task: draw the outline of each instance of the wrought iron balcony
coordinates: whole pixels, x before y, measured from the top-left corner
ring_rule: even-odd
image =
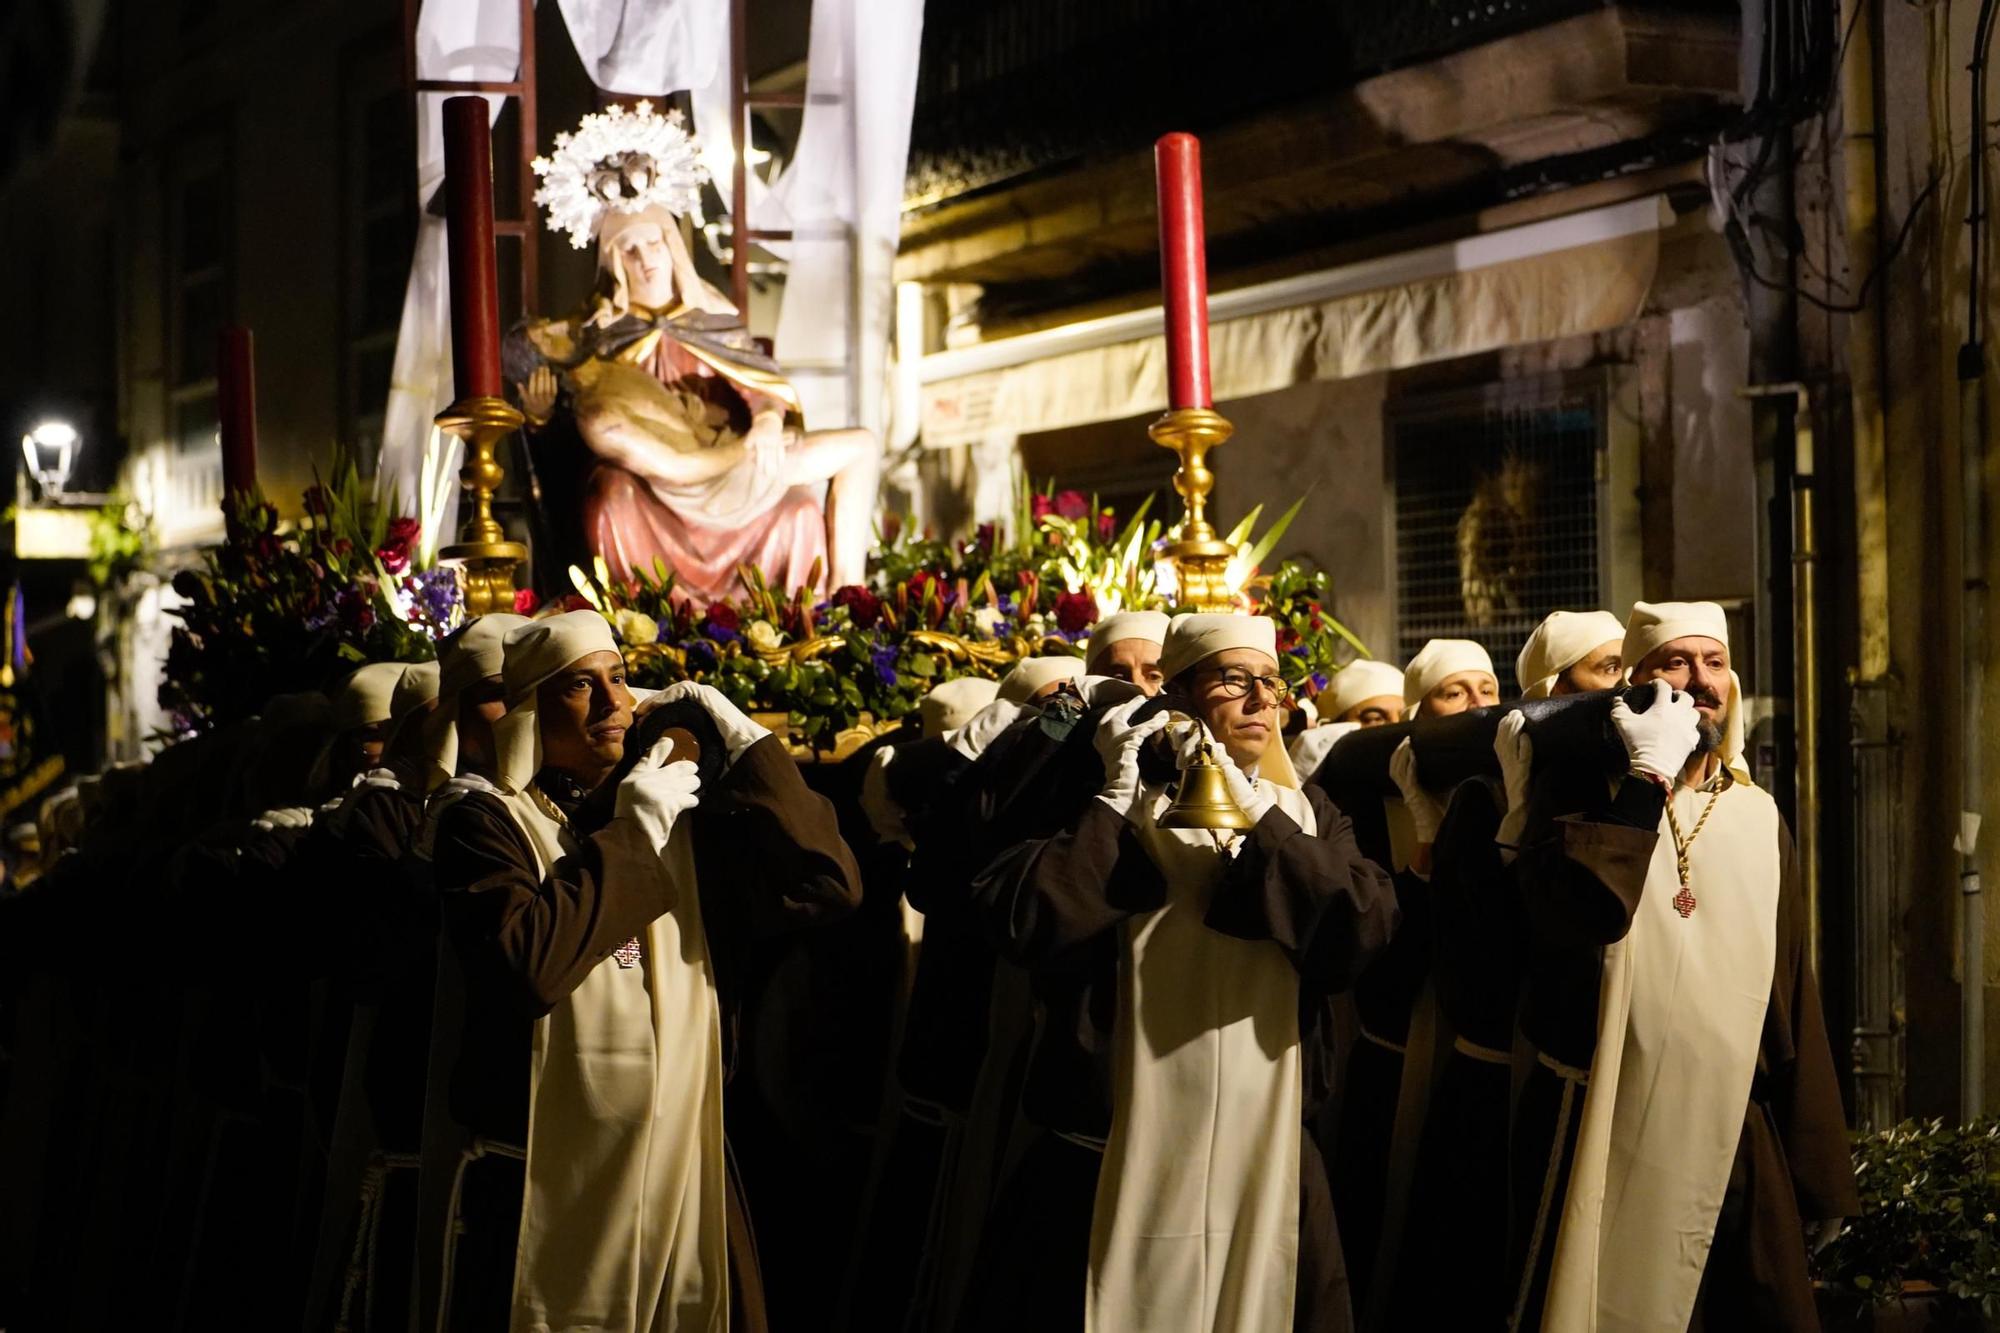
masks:
[[[910,208],[935,205],[1110,152],[1127,151],[1172,128],[1200,130],[1313,95],[1336,91],[1370,76],[1607,7],[1604,0],[1090,0],[933,0],[927,5],[907,193]],[[1649,10],[1735,15],[1739,0],[1655,0]]]

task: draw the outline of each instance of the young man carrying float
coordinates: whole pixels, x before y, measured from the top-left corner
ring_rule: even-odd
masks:
[[[992,864],[976,883],[977,903],[1000,953],[1045,977],[1066,977],[1093,995],[1041,1031],[1025,1109],[1074,1148],[1101,1151],[1093,1203],[1022,1218],[1027,1230],[991,1242],[1026,1254],[1007,1313],[968,1300],[966,1325],[1054,1329],[1232,1331],[1347,1328],[1351,1320],[1323,1165],[1303,1126],[1332,1078],[1328,1001],[1394,933],[1397,913],[1385,873],[1358,854],[1344,819],[1322,795],[1293,788],[1281,748],[1275,626],[1263,616],[1189,615],[1172,622],[1160,661],[1175,707],[1202,722],[1158,754],[1148,745],[1173,719],[1138,699],[1107,712],[1094,735],[1105,773],[1101,789],[1058,835],[1021,844]],[[1157,821],[1174,799],[1175,760],[1208,736],[1232,798],[1254,822],[1246,833],[1162,829]]]
[[[706,710],[726,752],[722,779],[703,791],[694,762],[669,759],[671,740],[659,741],[617,786],[614,816],[594,833],[574,824],[591,792],[619,765],[634,713],[617,647],[601,615],[582,611],[535,621],[506,636],[504,672],[508,709],[496,727],[493,775],[449,783],[437,818],[434,857],[447,928],[467,969],[468,1042],[453,1101],[486,1135],[525,1144],[526,1167],[506,1326],[522,1331],[545,1328],[710,1329],[762,1327],[761,1289],[726,1167],[721,1098],[734,1042],[725,1042],[731,955],[747,933],[839,916],[858,902],[858,875],[828,803],[808,790],[778,741],[706,686],[677,685],[648,704],[694,699]],[[455,1327],[499,1328],[501,1321],[488,1309],[460,1308]],[[490,1210],[507,1217],[503,1193]]]

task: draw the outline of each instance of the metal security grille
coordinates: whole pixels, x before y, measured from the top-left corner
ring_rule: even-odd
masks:
[[[1514,692],[1513,662],[1530,631],[1552,609],[1590,609],[1602,605],[1601,549],[1606,395],[1601,378],[1509,381],[1486,388],[1405,400],[1392,408],[1387,422],[1394,491],[1398,649],[1405,662],[1430,638],[1464,638],[1481,642],[1493,657],[1505,696]]]

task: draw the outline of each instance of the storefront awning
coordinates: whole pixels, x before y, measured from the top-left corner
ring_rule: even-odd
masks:
[[[1656,272],[1660,228],[1673,217],[1664,196],[1654,196],[1215,295],[1210,298],[1212,385],[1217,401],[1257,395],[1312,381],[1339,379],[1619,327],[1638,317]],[[1167,390],[1162,310],[1154,307],[926,356],[920,364],[922,439],[930,447],[946,447],[1163,411]]]

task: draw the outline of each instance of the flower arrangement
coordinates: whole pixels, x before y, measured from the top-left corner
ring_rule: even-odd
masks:
[[[744,597],[699,608],[675,594],[673,576],[662,563],[630,580],[613,580],[600,560],[591,572],[571,569],[577,593],[565,606],[592,606],[606,615],[623,645],[632,682],[652,688],[691,678],[714,685],[747,710],[787,714],[792,733],[817,749],[833,749],[836,737],[865,723],[889,724],[908,714],[934,685],[964,675],[997,678],[1023,656],[1080,653],[1089,629],[1100,617],[1126,609],[1172,609],[1170,568],[1160,565],[1159,550],[1172,537],[1142,504],[1128,521],[1077,491],[1024,493],[1007,531],[990,522],[958,542],[917,535],[907,519],[884,525],[870,585],[841,587],[823,599],[769,588],[755,569],[743,569]],[[1254,544],[1246,540],[1260,513],[1255,510],[1230,538],[1244,551],[1240,581],[1245,608],[1277,618],[1282,671],[1301,697],[1315,696],[1344,661],[1367,651],[1327,610],[1328,576],[1287,561],[1265,576],[1256,571],[1298,510],[1296,505]]]
[[[327,687],[352,668],[371,661],[426,661],[434,656],[433,642],[463,620],[459,586],[452,570],[420,567],[418,520],[391,517],[395,504],[372,502],[351,461],[337,456],[330,477],[306,492],[304,521],[294,530],[282,531],[275,508],[258,495],[233,497],[225,544],[205,554],[202,565],[176,573],[172,586],[185,603],[173,611],[182,623],[174,629],[159,698],[177,733],[197,731],[252,715],[274,694]]]
[[[664,563],[615,581],[602,561],[571,572],[575,593],[544,609],[529,590],[516,595],[517,612],[594,608],[611,622],[635,685],[658,687],[689,678],[713,684],[747,710],[786,715],[794,738],[820,750],[835,750],[843,733],[891,724],[911,713],[934,685],[961,676],[1001,677],[1022,656],[1081,653],[1091,625],[1120,609],[1174,609],[1172,567],[1160,555],[1174,535],[1142,505],[1127,520],[1079,491],[1023,488],[1008,522],[981,524],[970,537],[949,542],[919,533],[906,517],[883,524],[869,581],[818,595],[769,587],[757,569],[743,568],[741,596],[703,606],[679,592]],[[159,698],[183,733],[251,715],[273,694],[325,687],[364,661],[429,659],[434,641],[459,625],[464,614],[454,571],[432,567],[421,523],[369,498],[351,462],[336,456],[331,479],[307,492],[302,523],[282,531],[274,508],[257,497],[238,500],[225,544],[173,581],[183,599]],[[1344,661],[1367,652],[1329,612],[1327,576],[1286,561],[1265,575],[1258,570],[1299,509],[1296,504],[1258,539],[1249,540],[1261,508],[1228,535],[1242,552],[1231,572],[1244,608],[1277,619],[1282,672],[1301,696],[1315,695]]]
[[[1814,1259],[1818,1278],[1835,1293],[1847,1293],[1859,1304],[1884,1305],[1926,1286],[1967,1313],[2000,1318],[2000,1116],[1989,1116],[1965,1125],[1949,1126],[1941,1120],[1909,1121],[1857,1140],[1853,1148],[1856,1182],[1863,1208]]]

